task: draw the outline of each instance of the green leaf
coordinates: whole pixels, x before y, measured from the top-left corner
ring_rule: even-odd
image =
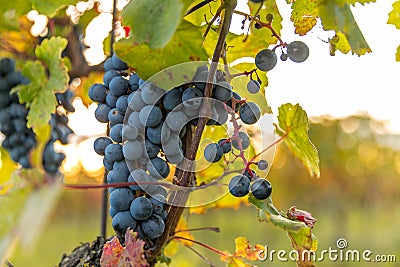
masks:
[[[396,61],[400,61],[400,46],[397,47],[396,57]]]
[[[154,74],[168,67],[181,63],[191,61],[204,61],[208,59],[208,57],[202,45],[203,40],[200,28],[186,21],[182,21],[182,22],[169,43],[163,49],[151,49],[147,44],[140,44],[132,37],[127,39],[123,39],[117,42],[115,46],[115,50],[119,57],[137,70],[138,75],[143,79],[147,79]]]
[[[205,24],[205,23],[210,21],[214,16],[214,15],[220,6],[220,1],[211,1],[211,2],[188,15],[183,18],[195,25],[200,26]],[[202,0],[197,0],[192,2],[192,3],[189,7],[189,9],[193,8],[195,5],[199,4],[204,1]]]
[[[227,54],[228,62],[232,62],[237,59],[245,57],[255,57],[258,52],[263,49],[267,48],[269,45],[277,43],[278,39],[272,36],[270,30],[266,28],[258,29],[252,27],[251,31],[246,40],[245,39],[245,35],[236,35],[230,34],[227,40],[228,49]],[[275,1],[264,1],[264,5],[259,14],[264,22],[267,14],[272,14],[274,18],[272,22],[272,26],[279,35],[282,28],[281,21],[282,23],[282,18],[276,5]],[[254,15],[260,4],[255,4],[250,1],[249,6],[252,14]]]
[[[35,52],[36,56],[44,62],[47,66],[50,73],[48,84],[47,86],[49,90],[56,92],[62,91],[67,89],[69,81],[68,70],[65,63],[65,59],[61,58],[62,51],[65,49],[68,43],[67,39],[59,37],[53,37],[50,39],[46,39],[36,48]]]
[[[278,108],[278,125],[276,128],[277,133],[282,137],[285,137],[284,140],[286,144],[293,154],[301,160],[308,170],[311,177],[315,174],[318,178],[320,175],[318,151],[317,150],[310,140],[308,135],[309,127],[309,121],[306,112],[301,108],[299,104],[293,105],[289,103],[283,105]]]
[[[354,18],[349,4],[341,4],[336,1],[324,0],[319,3],[319,13],[322,23],[324,30],[332,30],[343,33],[343,35],[348,41],[350,45],[352,53],[360,56],[365,54],[371,52],[370,48],[358,26]]]
[[[74,5],[80,1],[81,0],[31,0],[33,8],[37,10],[40,13],[52,18],[56,16],[58,12],[65,8],[69,5]]]
[[[22,0],[16,0],[14,1],[2,1],[1,5],[0,14],[0,32],[12,30],[18,30],[20,29],[19,25],[19,21],[21,17],[22,16],[29,12],[32,8],[31,2],[30,1]]]
[[[341,32],[336,32],[336,35],[332,38],[329,40],[330,48],[330,53],[331,55],[335,55],[335,52],[338,50],[344,54],[347,54],[351,49],[350,44],[349,44],[347,39],[343,33]]]
[[[132,36],[138,44],[148,44],[151,49],[157,49],[165,47],[172,38],[180,23],[182,17],[187,7],[189,1],[175,0],[153,0],[151,4],[149,4],[148,0],[136,0],[130,2],[124,9],[122,13],[122,20],[124,25],[130,26]]]
[[[317,0],[298,0],[293,2],[291,7],[292,9],[291,20],[294,24],[295,28],[295,33],[300,35],[304,35],[312,29],[316,25],[317,19],[319,15],[318,6]]]
[[[397,29],[400,29],[400,0],[399,0],[395,2],[394,2],[392,6],[393,8],[389,14],[387,23],[390,24],[394,25]]]
[[[65,58],[61,58],[62,51],[67,47],[67,40],[60,37],[53,37],[43,41],[40,46],[36,46],[35,55],[47,66],[47,70],[39,61],[30,61],[26,62],[22,70],[22,74],[30,80],[30,83],[18,86],[12,90],[12,93],[18,92],[21,103],[26,103],[30,109],[27,118],[27,125],[32,128],[37,135],[42,127],[48,124],[51,114],[55,112],[57,102],[54,93],[66,90],[68,88],[69,80],[68,71]]]

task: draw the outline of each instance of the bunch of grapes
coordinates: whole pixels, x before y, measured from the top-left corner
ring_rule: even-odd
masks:
[[[2,58],[0,61],[0,131],[5,137],[2,145],[10,154],[13,161],[17,162],[24,168],[28,168],[32,167],[30,160],[30,152],[36,147],[37,143],[34,132],[29,128],[27,128],[27,121],[26,117],[29,111],[27,107],[19,102],[18,94],[10,94],[11,89],[19,84],[26,84],[30,82],[19,71],[15,70],[15,61],[9,58]],[[68,136],[73,132],[68,126],[68,119],[65,112],[75,112],[71,102],[74,94],[68,90],[65,92],[56,94],[59,105],[56,113],[51,115],[50,125],[52,126],[51,137],[44,149],[42,162],[44,170],[49,174],[53,175],[57,174],[62,163],[66,156],[62,153],[59,153],[54,150],[54,142],[59,141],[63,144],[68,144]],[[65,109],[62,111],[61,105]]]
[[[93,84],[89,89],[89,97],[98,104],[95,113],[96,120],[110,125],[108,136],[98,137],[94,143],[94,149],[97,154],[104,156],[103,161],[107,174],[107,182],[114,185],[110,188],[110,213],[114,230],[122,237],[127,228],[134,229],[142,240],[152,241],[164,233],[167,214],[167,204],[168,190],[162,185],[170,173],[170,168],[173,164],[179,169],[187,166],[184,154],[184,140],[188,127],[196,127],[200,117],[200,109],[204,100],[204,94],[209,71],[206,65],[198,67],[194,76],[190,81],[170,89],[166,90],[153,83],[142,80],[136,73],[131,73],[126,63],[113,54],[104,64],[105,72],[102,83]],[[207,125],[222,125],[237,113],[244,124],[255,124],[262,114],[257,104],[243,100],[226,80],[223,71],[218,71],[214,81],[209,113],[207,117]],[[205,149],[204,156],[209,162],[216,162],[222,159],[223,155],[232,151],[232,146],[240,151],[249,147],[250,141],[246,133],[240,132],[233,136],[208,145]],[[253,181],[253,195],[265,194],[265,183]],[[263,168],[266,169],[268,164],[264,162]],[[230,192],[235,195],[234,188]]]
[[[282,53],[280,56],[281,61],[286,61],[288,58],[294,62],[298,63],[303,62],[308,58],[309,54],[309,49],[307,45],[303,42],[299,41],[294,41],[284,46],[286,47],[286,54],[282,49]],[[268,48],[258,52],[255,58],[255,63],[258,69],[262,71],[270,71],[276,66],[277,62],[277,55],[275,49],[268,49]]]

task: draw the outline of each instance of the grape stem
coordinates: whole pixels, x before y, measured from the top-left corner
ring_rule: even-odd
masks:
[[[212,89],[212,82],[217,70],[217,66],[224,48],[226,38],[229,32],[229,28],[231,24],[232,16],[235,8],[237,4],[237,0],[225,0],[222,6],[224,10],[223,19],[220,28],[219,36],[213,54],[204,95],[205,97],[200,112],[200,118],[192,140],[188,143],[189,151],[187,151],[187,158],[194,161],[207,120],[205,115],[210,112],[210,103],[209,98],[211,97]],[[164,233],[158,238],[154,247],[148,251],[147,256],[149,262],[153,267],[157,260],[157,256],[161,254],[162,248],[171,240],[170,237],[173,233],[182,214],[184,209],[182,203],[186,203],[190,193],[186,190],[173,191],[170,198],[172,203],[176,203],[181,205],[172,205],[169,210]],[[186,187],[190,185],[194,178],[193,172],[187,170],[193,170],[192,164],[186,163],[183,169],[177,169],[174,175],[178,178],[173,180],[179,185]]]
[[[274,51],[277,47],[282,46],[286,46],[286,43],[282,40],[280,36],[277,32],[273,27],[272,25],[272,21],[270,22],[264,22],[259,19],[244,12],[236,10],[234,10],[234,13],[240,15],[244,16],[251,19],[253,21],[260,25],[260,28],[267,28],[271,31],[272,35],[273,36],[277,38],[279,42],[279,44],[275,47],[273,49]]]
[[[174,239],[178,239],[183,240],[194,243],[203,247],[220,255],[229,258],[227,257],[231,257],[231,255],[226,253],[211,246],[196,240],[191,239],[179,236],[172,236],[171,235],[170,240]]]

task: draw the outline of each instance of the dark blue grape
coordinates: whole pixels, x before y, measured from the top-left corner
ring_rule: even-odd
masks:
[[[111,56],[110,58],[107,58],[104,62],[104,69],[106,72],[112,70],[117,70],[117,69],[113,64]]]
[[[232,146],[231,142],[226,139],[222,139],[218,141],[218,146],[219,144],[222,148],[223,149],[223,153],[227,153],[231,152],[232,148]]]
[[[165,110],[170,111],[174,109],[176,107],[181,103],[182,103],[182,93],[180,89],[178,88],[174,88],[174,89],[167,91],[163,98],[163,106]]]
[[[125,113],[127,109],[128,103],[127,98],[128,100],[128,96],[127,95],[123,95],[121,96],[117,99],[116,106],[117,110],[122,114],[126,114]]]
[[[106,103],[110,108],[114,108],[116,107],[116,103],[118,99],[119,98],[111,93],[108,93],[106,97]]]
[[[137,224],[136,220],[132,217],[129,211],[124,211],[122,212],[117,212],[113,218],[112,221],[112,226],[115,231],[121,233],[125,233],[128,228],[134,229],[137,225]]]
[[[142,222],[141,226],[143,231],[144,235],[150,239],[153,239],[158,237],[161,236],[165,229],[165,224],[162,218],[155,214],[148,219]]]
[[[260,119],[261,113],[259,106],[255,103],[251,102],[247,102],[240,107],[239,111],[239,115],[243,123],[248,124],[253,124],[257,122]]]
[[[189,109],[198,109],[200,106],[202,102],[202,99],[203,95],[202,91],[197,88],[195,88],[189,87],[191,88],[187,88],[182,94],[182,102],[185,107]]]
[[[232,98],[233,94],[231,85],[227,82],[220,82],[216,84],[214,91],[214,97],[218,100],[223,101],[221,102],[226,102]]]
[[[213,143],[209,144],[205,147],[204,154],[205,159],[210,162],[218,162],[222,157],[224,153],[222,152],[224,152],[221,146],[220,146],[216,143]]]
[[[140,112],[139,115],[139,119],[142,124],[147,127],[154,127],[158,125],[162,120],[163,117],[160,108],[156,107],[157,106],[147,105],[149,106],[145,106]]]
[[[130,87],[131,91],[136,91],[139,87],[139,76],[135,73],[134,73],[130,75],[129,80],[128,82]]]
[[[115,108],[112,109],[111,108],[107,116],[110,123],[111,124],[119,124],[123,123],[123,121],[124,115]]]
[[[95,111],[95,117],[99,122],[103,123],[107,123],[108,121],[108,115],[111,109],[108,105],[104,104],[99,104]]]
[[[129,210],[131,203],[134,198],[134,196],[132,192],[129,188],[116,188],[116,189],[112,191],[109,197],[110,201],[110,205],[114,210],[119,211],[124,211]]]
[[[117,124],[111,128],[110,132],[110,136],[113,141],[118,143],[122,143],[122,130],[123,124]]]
[[[90,86],[88,93],[89,96],[92,101],[103,103],[105,102],[107,93],[107,89],[103,84],[99,84],[97,83]]]
[[[238,138],[241,142],[242,148],[244,150],[248,148],[250,144],[250,140],[248,135],[244,132],[239,132],[238,134]],[[232,139],[232,143],[233,147],[239,150],[240,150],[239,144],[238,140],[236,140]]]
[[[113,166],[113,170],[118,172],[122,174],[120,175],[125,175],[127,177],[129,176],[130,172],[128,168],[127,164],[125,160],[120,160],[122,161],[118,161],[114,162]]]
[[[124,172],[119,171],[121,170],[116,170],[112,169],[114,170],[109,171],[107,175],[107,183],[111,184],[114,183],[120,183],[127,182],[128,180],[128,175]]]
[[[94,142],[94,150],[97,154],[102,155],[104,156],[105,150],[105,149],[108,145],[112,144],[112,140],[110,138],[106,137],[98,137]]]
[[[129,88],[129,85],[128,80],[127,80],[121,76],[117,76],[113,78],[112,79],[109,84],[109,89],[111,93],[118,97],[127,93]]]
[[[124,157],[122,151],[122,146],[119,144],[109,144],[105,149],[105,155],[109,160],[113,161],[113,162],[122,160]]]
[[[150,174],[155,177],[158,178],[166,178],[169,174],[170,170],[168,165],[165,160],[162,159],[158,157],[156,157],[152,159],[147,163],[147,168]]]
[[[260,160],[257,164],[258,168],[261,170],[266,170],[268,167],[268,162],[265,160]]]
[[[146,139],[145,142],[145,146],[147,155],[150,159],[155,158],[158,154],[160,150],[160,147],[157,145],[151,142],[150,140]]]
[[[132,216],[134,219],[142,221],[147,219],[152,215],[153,211],[153,206],[151,202],[148,198],[144,197],[136,197],[132,202],[130,206],[130,212]]]
[[[234,176],[230,181],[228,187],[231,194],[236,197],[242,197],[248,194],[249,192],[250,182],[248,178],[246,176],[242,175],[236,175],[238,176]]]
[[[114,53],[111,58],[112,60],[113,65],[119,70],[126,70],[128,67],[128,65],[118,57],[116,53]]]
[[[257,179],[252,183],[251,187],[251,191],[253,195],[256,199],[262,200],[266,199],[271,195],[272,191],[272,187],[268,180],[259,178],[261,179]]]

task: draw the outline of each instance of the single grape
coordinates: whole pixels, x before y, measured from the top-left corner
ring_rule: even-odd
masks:
[[[120,160],[122,161],[118,161],[114,162],[113,166],[113,170],[118,172],[123,176],[129,177],[130,172],[128,168],[127,164],[125,160]]]
[[[260,160],[257,164],[258,168],[261,170],[266,170],[268,167],[268,162],[265,160]]]
[[[165,121],[167,125],[172,131],[179,132],[185,126],[188,121],[187,117],[184,112],[177,110],[179,111],[173,111],[168,114],[165,120]]]
[[[119,70],[126,70],[128,67],[128,65],[119,58],[116,53],[113,53],[112,57],[111,57],[113,65]]]
[[[114,170],[109,171],[107,175],[107,183],[111,184],[114,183],[118,183],[127,182],[128,180],[128,175],[125,173],[118,170],[112,169]]]
[[[270,49],[265,49],[258,52],[255,58],[255,63],[256,67],[262,71],[269,71],[273,69],[276,66],[277,62],[277,56],[275,52]]]
[[[164,123],[161,123],[155,127],[148,127],[146,133],[147,138],[153,143],[156,144],[160,144],[164,141],[168,140],[168,137],[169,139],[171,133],[169,129]]]
[[[250,94],[255,94],[259,92],[260,91],[260,87],[261,87],[259,82],[256,80],[250,79],[250,80],[247,84],[247,88],[248,92],[252,93]]]
[[[116,68],[113,64],[112,62],[112,58],[110,57],[111,58],[107,58],[104,62],[104,69],[106,72],[110,70],[116,70]]]
[[[218,141],[218,145],[222,147],[223,151],[223,153],[227,153],[231,152],[232,148],[232,145],[230,141],[227,140],[229,139],[222,139]]]
[[[112,79],[109,84],[109,88],[110,92],[116,96],[120,96],[127,93],[129,86],[128,80],[127,80],[121,76],[117,76]]]
[[[167,155],[177,155],[181,150],[182,142],[178,135],[176,134],[171,134],[168,140],[162,142],[162,146],[163,152]]]
[[[239,115],[243,123],[248,124],[253,124],[257,122],[260,118],[261,116],[261,112],[259,107],[256,103],[252,102],[247,102],[240,107],[239,111]]]
[[[170,171],[169,166],[164,160],[158,157],[156,157],[147,162],[147,169],[152,176],[160,179],[165,178],[168,176]]]
[[[99,122],[103,123],[107,123],[108,121],[108,115],[111,109],[108,105],[104,104],[99,104],[96,109],[95,112],[95,117]]]
[[[153,212],[158,215],[162,216],[164,211],[164,203],[166,203],[166,199],[163,195],[157,194],[153,194],[150,199],[151,202],[153,206]]]
[[[119,124],[123,123],[123,121],[124,115],[115,108],[114,108],[110,110],[108,114],[108,119],[111,125]]]
[[[236,175],[238,176],[234,176],[230,181],[228,187],[231,194],[236,197],[242,197],[248,194],[249,192],[250,182],[248,178],[246,176],[242,175]]]
[[[132,202],[130,206],[130,212],[133,218],[140,221],[148,219],[152,214],[153,212],[153,206],[151,202],[148,198],[144,197],[136,197]]]
[[[250,140],[248,135],[244,132],[239,132],[238,134],[238,138],[241,142],[242,148],[244,150],[248,148],[250,144]],[[239,146],[239,142],[236,140],[232,139],[232,143],[233,147],[239,150],[240,150]]]
[[[112,219],[112,226],[115,231],[121,233],[125,233],[125,231],[129,228],[133,229],[137,226],[137,222],[136,221],[131,215],[129,211],[125,211],[121,212],[117,212],[113,218]]]
[[[218,162],[222,157],[224,153],[223,148],[216,143],[212,143],[210,144],[209,144],[205,147],[204,154],[205,159],[210,162]]]
[[[112,140],[110,138],[106,137],[98,137],[94,142],[94,151],[99,155],[103,155],[104,157],[105,149],[108,145],[112,144]]]
[[[106,87],[109,87],[109,85],[112,79],[115,77],[121,76],[121,74],[118,70],[112,69],[113,70],[106,71],[106,72],[103,77],[103,82]]]
[[[142,94],[141,90],[138,90],[130,94],[133,95],[128,97],[131,99],[128,103],[129,108],[133,110],[134,111],[140,111],[144,106],[145,108],[146,104],[143,100],[141,94]]]
[[[130,188],[131,190],[136,191],[146,190],[147,189],[149,185],[148,184],[144,184],[150,182],[150,178],[146,171],[141,169],[134,169],[131,173],[128,178],[128,182],[135,182],[139,184],[135,185],[131,185]]]
[[[125,140],[135,141],[137,138],[139,133],[137,128],[135,126],[125,125],[124,125],[121,132],[122,136],[122,139]]]
[[[214,92],[214,95],[216,99],[222,101],[222,102],[226,102],[232,98],[233,94],[232,90],[232,86],[227,82],[220,82],[216,84]]]
[[[122,146],[119,144],[109,144],[105,149],[105,155],[109,160],[113,161],[113,162],[122,160],[124,157],[123,153],[122,152]]]
[[[195,88],[189,87],[191,88],[187,88],[182,94],[182,102],[184,106],[185,107],[189,109],[195,110],[199,108],[202,102],[203,94],[201,90],[197,88]]]
[[[161,110],[157,106],[150,105],[146,106],[140,111],[139,116],[140,123],[147,127],[154,127],[158,125],[162,120],[163,118]]]
[[[14,72],[15,66],[15,60],[14,60],[10,58],[4,58],[0,59],[0,75],[6,75],[6,74]]]
[[[267,180],[259,178],[254,181],[251,186],[251,191],[253,195],[256,199],[262,200],[266,199],[270,196],[272,192],[272,188],[271,184]]]
[[[155,158],[158,154],[160,150],[160,147],[157,145],[151,142],[150,140],[146,139],[145,141],[145,145],[147,156],[151,159]]]
[[[299,41],[294,41],[287,45],[287,54],[289,58],[290,59],[294,62],[298,63],[303,62],[308,58],[309,54],[309,49],[307,45],[303,42]]]
[[[199,90],[204,91],[206,85],[209,72],[207,71],[197,71],[194,77],[193,76],[193,81],[196,88],[201,89]],[[216,82],[216,78],[214,75],[212,82],[212,84],[215,84]]]
[[[150,218],[142,222],[141,226],[142,228],[143,234],[149,238],[149,239],[153,239],[158,237],[161,236],[165,229],[165,224],[163,220],[159,215],[153,214]]]
[[[288,57],[289,56],[285,53],[282,53],[280,56],[280,60],[283,61],[287,61]]]
[[[116,107],[116,103],[118,99],[119,98],[111,93],[108,93],[106,96],[106,103],[110,108],[114,108]]]
[[[128,121],[128,125],[134,127],[136,127],[139,133],[144,132],[145,127],[144,126],[140,121],[139,116],[139,112],[132,112],[129,116]]]
[[[128,103],[127,98],[128,100],[128,96],[127,95],[123,95],[119,97],[116,102],[116,108],[121,114],[125,114],[125,113],[127,109]]]
[[[245,170],[242,174],[248,178],[249,180],[250,181],[251,181],[257,178],[257,176],[254,170],[250,169],[245,169]]]
[[[107,93],[107,89],[103,84],[99,84],[97,83],[90,86],[88,93],[90,99],[96,102],[100,102],[101,103],[105,102]]]
[[[139,77],[137,73],[132,73],[134,74],[131,74],[128,81],[131,91],[136,91],[139,87]]]
[[[176,107],[181,103],[182,103],[182,93],[180,89],[178,88],[174,88],[174,89],[167,91],[163,98],[163,106],[165,110],[170,111],[174,109]]]
[[[122,130],[123,124],[117,124],[111,128],[110,132],[110,136],[113,141],[118,143],[122,143]]]
[[[109,159],[105,156],[104,156],[103,160],[103,164],[105,168],[106,171],[111,171],[113,167],[114,161],[113,161]]]
[[[112,191],[109,197],[110,201],[110,205],[114,210],[119,211],[124,211],[129,210],[129,208],[134,197],[134,196],[132,192],[129,188],[116,188],[116,189]]]
[[[128,160],[137,160],[141,157],[142,157],[144,150],[144,146],[143,142],[137,141],[128,141],[124,144],[123,149],[123,156]]]
[[[141,95],[144,102],[149,105],[154,105],[158,103],[161,99],[165,92],[164,90],[151,83],[146,82],[142,87],[142,91]]]

